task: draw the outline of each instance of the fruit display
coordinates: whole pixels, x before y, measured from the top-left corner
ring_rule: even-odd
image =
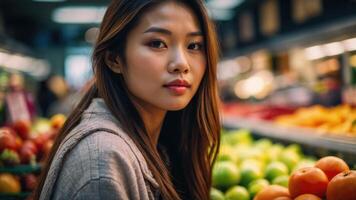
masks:
[[[328,133],[332,134],[356,136],[356,108],[354,108],[349,105],[341,105],[329,108],[318,105],[309,107],[297,109],[294,113],[279,116],[274,119],[275,123],[279,125],[290,127],[294,126],[299,127],[311,128],[315,131],[321,133]]]
[[[344,194],[353,197],[349,199],[356,199],[356,196],[352,196],[354,191],[348,191],[348,188],[356,188],[356,172],[351,170],[346,162],[338,157],[332,156],[324,157],[318,160],[314,157],[306,155],[302,152],[301,146],[297,144],[284,145],[279,143],[274,143],[269,139],[264,138],[255,140],[247,129],[237,129],[239,130],[222,131],[220,150],[213,168],[212,177],[213,186],[210,193],[212,200],[274,200],[278,199],[282,200],[295,199],[301,200],[314,199],[327,199],[336,199]],[[345,184],[351,185],[345,190],[340,187]],[[341,174],[346,175],[343,178]]]
[[[58,114],[49,119],[45,119],[41,118],[34,121],[35,122],[27,121],[17,121],[9,125],[4,126],[0,128],[0,199],[5,195],[12,194],[17,196],[22,192],[30,192],[36,187],[37,177],[40,171],[41,164],[48,156],[58,131],[63,125],[66,119],[65,115]]]
[[[269,121],[273,120],[278,116],[291,114],[295,112],[296,108],[289,106],[282,106],[258,104],[258,103],[254,104],[248,103],[224,103],[221,108],[225,116],[234,116],[241,117],[249,119],[264,120]]]

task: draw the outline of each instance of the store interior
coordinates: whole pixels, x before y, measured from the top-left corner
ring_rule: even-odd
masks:
[[[211,199],[235,199],[242,200],[257,199],[263,189],[272,185],[278,185],[288,189],[292,200],[298,196],[292,188],[296,181],[291,178],[294,172],[302,167],[313,167],[323,158],[331,157],[341,159],[348,168],[356,171],[356,0],[204,0],[211,18],[216,25],[221,52],[217,75],[221,102],[222,127],[220,151],[214,166]],[[41,163],[45,160],[58,131],[64,124],[65,120],[88,87],[92,78],[91,54],[99,29],[100,23],[110,0],[0,0],[0,142],[5,138],[4,132],[15,132],[21,142],[10,147],[0,143],[0,199],[26,199],[34,188],[41,169]],[[327,184],[331,185],[331,178],[327,183],[322,194],[310,192],[322,199],[326,199]],[[20,153],[23,146],[30,150],[32,144],[38,148],[27,155]],[[356,174],[351,186],[356,188]],[[356,192],[349,197],[356,199]],[[329,162],[336,162],[330,158]]]

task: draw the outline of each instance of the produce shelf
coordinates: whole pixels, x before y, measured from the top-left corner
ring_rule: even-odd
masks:
[[[10,167],[0,167],[0,173],[9,173],[18,175],[32,173],[39,173],[41,169],[41,166],[37,164],[35,165],[21,165]]]
[[[10,193],[0,193],[0,199],[3,200],[22,200],[27,198],[31,193],[32,192],[23,192],[14,194]]]
[[[275,124],[271,122],[261,120],[253,119],[249,119],[238,117],[227,116],[223,116],[223,126],[228,129],[234,129],[238,128],[249,129],[252,133],[254,135],[258,137],[265,137],[269,138],[286,143],[297,143],[302,145],[304,151],[308,154],[320,157],[330,155],[336,155],[346,160],[350,165],[356,165],[356,137],[349,136],[331,135],[332,134],[319,133],[311,129],[294,127],[283,127]]]

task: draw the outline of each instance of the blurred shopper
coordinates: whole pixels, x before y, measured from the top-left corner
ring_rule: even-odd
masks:
[[[48,109],[48,115],[51,116],[55,114],[61,113],[62,114],[69,115],[74,109],[75,104],[80,100],[76,98],[79,96],[71,95],[77,91],[71,91],[66,81],[63,76],[56,75],[51,78],[48,83],[48,86],[53,93],[54,93],[56,97],[56,101],[50,104],[49,108]]]
[[[7,112],[9,116],[7,119],[10,122],[14,122],[22,120],[29,121],[33,119],[36,115],[35,99],[34,98],[32,94],[25,89],[24,81],[25,82],[23,75],[19,73],[13,73],[12,75],[11,73],[9,80],[8,89],[5,96],[6,102]]]
[[[53,76],[49,76],[48,78],[44,80],[39,83],[39,86],[36,99],[40,110],[40,113],[45,117],[50,117],[49,111],[50,105],[57,101],[58,98],[57,97],[54,92],[50,89],[49,84],[50,81]]]
[[[219,123],[216,71],[216,67],[218,55],[215,32],[201,0],[114,0],[107,9],[93,53],[93,68],[95,81],[70,116],[58,136],[35,194],[35,199],[128,199],[132,200],[159,199],[173,200],[182,199],[209,199],[212,166],[219,143],[220,121]]]

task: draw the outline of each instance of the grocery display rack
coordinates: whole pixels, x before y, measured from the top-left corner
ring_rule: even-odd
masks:
[[[10,173],[16,175],[22,175],[32,173],[40,173],[41,169],[41,165],[37,164],[33,165],[21,165],[9,167],[0,167],[0,173]],[[22,200],[27,198],[31,193],[32,192],[25,191],[21,191],[23,192],[15,193],[0,193],[0,199],[3,200]]]
[[[305,153],[311,155],[315,156],[320,157],[331,155],[335,155],[343,159],[352,166],[356,166],[356,137],[322,133],[316,132],[315,130],[311,129],[295,127],[283,127],[278,125],[271,122],[261,120],[241,118],[242,117],[223,116],[223,124],[224,128],[229,129],[234,129],[241,128],[250,130],[252,134],[256,137],[264,137],[269,138],[275,141],[285,143],[297,143],[301,145]]]

